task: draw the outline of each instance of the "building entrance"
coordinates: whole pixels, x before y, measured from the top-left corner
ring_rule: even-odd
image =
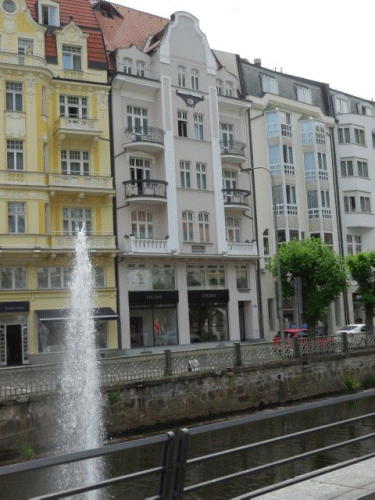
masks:
[[[8,366],[22,365],[22,325],[18,324],[12,325],[6,325],[6,339],[7,361]]]

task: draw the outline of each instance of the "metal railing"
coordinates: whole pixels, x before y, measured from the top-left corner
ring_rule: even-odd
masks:
[[[321,357],[348,353],[354,351],[375,348],[375,334],[356,334],[352,336],[343,333],[332,337],[313,337],[299,338],[257,343],[235,343],[212,347],[206,347],[172,351],[168,349],[154,353],[109,358],[101,358],[100,363],[102,386],[109,386],[121,383],[129,383],[153,379],[161,379],[167,376],[175,376],[193,373],[207,373],[234,369],[240,367],[246,368],[287,361],[300,359],[304,357]],[[54,364],[28,365],[16,367],[6,367],[0,368],[0,400],[33,394],[41,394],[53,392],[59,388],[59,363]]]
[[[153,467],[139,470],[112,478],[105,479],[89,485],[80,485],[68,490],[55,492],[36,497],[30,500],[55,500],[123,483],[157,475],[158,479],[155,494],[146,500],[182,500],[184,495],[233,481],[286,465],[304,461],[309,458],[335,450],[356,446],[367,440],[375,439],[375,431],[346,440],[340,440],[332,444],[295,454],[275,461],[262,463],[250,468],[246,468],[247,464],[240,460],[236,461],[236,467],[225,469],[225,474],[199,482],[200,475],[191,475],[196,482],[187,485],[186,473],[189,468],[243,453],[254,451],[260,453],[263,448],[289,442],[296,439],[302,439],[306,442],[306,437],[312,435],[321,435],[334,428],[356,424],[375,417],[375,413],[370,413],[274,437],[261,441],[248,443],[214,452],[200,454],[194,457],[189,458],[189,446],[191,438],[197,437],[204,444],[214,432],[222,433],[231,429],[258,426],[263,422],[269,421],[271,427],[275,418],[292,417],[308,411],[315,411],[341,404],[352,404],[363,398],[375,397],[375,389],[362,393],[337,397],[271,412],[263,412],[192,428],[181,428],[176,436],[172,431],[158,436],[149,437],[55,457],[44,458],[0,468],[0,477],[30,471],[38,471],[49,468],[136,449],[146,449],[153,445],[162,445],[161,460]],[[360,462],[375,457],[375,451],[352,459],[336,463],[328,467],[321,467],[306,474],[298,474],[290,479],[252,491],[231,500],[248,500],[280,489]]]
[[[242,205],[249,206],[250,203],[249,198],[251,193],[247,190],[235,189],[222,189],[223,194],[224,198],[224,204],[229,205]]]
[[[164,145],[164,131],[160,128],[144,126],[138,127],[132,127],[125,129],[125,137],[127,142],[149,142]]]
[[[123,183],[125,187],[125,198],[143,197],[147,197],[160,198],[166,199],[166,192],[168,183],[166,181],[158,180],[146,179],[148,180],[132,180],[124,181]]]
[[[220,141],[221,153],[223,155],[228,155],[245,156],[245,152],[246,144],[242,142],[238,141]]]

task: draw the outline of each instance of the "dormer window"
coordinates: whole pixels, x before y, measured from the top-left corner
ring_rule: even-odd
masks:
[[[233,86],[232,82],[226,80],[225,87],[226,96],[232,97],[233,95]]]
[[[59,19],[60,14],[59,9],[59,3],[52,0],[42,0],[38,2],[38,15],[39,23],[46,26],[60,26]]]
[[[349,104],[347,100],[336,97],[336,113],[345,114],[345,113],[349,113]]]
[[[144,77],[145,73],[145,63],[141,61],[137,61],[136,66],[136,72],[137,76],[142,77]]]
[[[217,79],[216,82],[217,93],[218,95],[222,95],[223,89],[223,83],[221,79]]]
[[[81,71],[81,48],[79,47],[67,45],[63,45],[62,50],[62,59],[63,69],[77,71]]]
[[[301,86],[296,86],[297,96],[298,101],[303,102],[310,104],[312,104],[312,98],[311,89]]]
[[[278,83],[276,79],[272,77],[265,75],[261,75],[262,88],[263,92],[268,93],[278,94]]]
[[[132,68],[133,62],[131,58],[124,58],[124,73],[127,74],[132,74]]]

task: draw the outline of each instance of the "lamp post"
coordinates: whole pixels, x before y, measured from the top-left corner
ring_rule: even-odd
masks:
[[[255,170],[260,169],[266,171],[270,175],[272,183],[272,191],[273,211],[273,215],[275,238],[276,251],[277,269],[277,305],[279,320],[279,324],[281,339],[283,341],[285,340],[284,323],[283,299],[282,296],[281,271],[278,238],[277,211],[276,210],[277,208],[274,190],[274,176],[270,170],[265,167],[260,166],[249,168],[241,169],[242,172],[247,172],[249,173]]]

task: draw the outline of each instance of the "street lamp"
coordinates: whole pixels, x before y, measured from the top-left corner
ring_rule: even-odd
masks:
[[[242,172],[247,172],[249,173],[257,169],[261,169],[269,173],[271,178],[272,184],[273,215],[274,224],[275,240],[276,249],[277,271],[277,305],[279,320],[279,324],[281,339],[283,341],[285,340],[284,323],[283,301],[282,294],[281,272],[280,261],[278,238],[277,213],[276,199],[274,191],[274,175],[268,168],[261,166],[257,167],[253,167],[249,168],[241,169]]]

